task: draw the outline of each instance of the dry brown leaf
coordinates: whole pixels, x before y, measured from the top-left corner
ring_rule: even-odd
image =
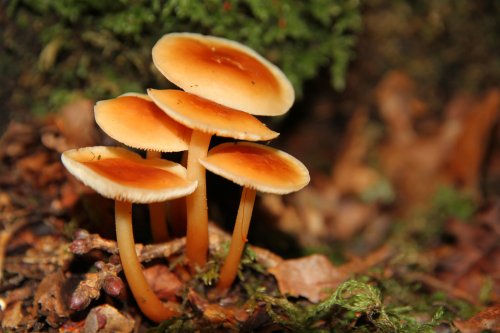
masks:
[[[37,313],[46,317],[46,320],[49,325],[53,327],[57,327],[69,317],[69,309],[63,295],[63,285],[66,280],[62,271],[60,271],[47,275],[41,282],[35,293],[34,300],[34,308]]]
[[[480,168],[486,152],[487,144],[492,128],[498,120],[500,115],[500,90],[496,89],[487,93],[486,96],[474,104],[463,118],[462,129],[455,143],[447,164],[445,171],[450,179],[455,183],[460,185],[467,189],[475,191],[477,189],[480,172]]]
[[[287,294],[293,296],[302,296],[314,303],[319,301],[325,297],[345,279],[346,275],[337,268],[334,267],[326,256],[319,254],[314,254],[309,256],[296,259],[285,260],[281,263],[274,267],[269,269],[269,272],[274,275],[278,283],[279,288],[282,294]]]
[[[326,297],[330,295],[331,291],[351,275],[362,273],[372,267],[388,259],[392,254],[392,249],[387,246],[383,246],[364,258],[354,258],[350,261],[340,266],[334,267],[330,261],[326,256],[319,254],[314,254],[309,256],[296,259],[284,260],[274,267],[268,269],[270,273],[274,275],[278,283],[278,286],[282,294],[287,294],[293,296],[302,296],[314,303],[322,300]]]
[[[459,320],[454,321],[455,326],[459,329],[461,333],[479,333],[485,330],[489,330],[493,332],[500,332],[500,305],[496,305],[488,308],[478,313],[471,318],[463,321]]]
[[[176,275],[171,272],[166,265],[157,264],[146,268],[143,272],[149,285],[150,285],[153,291],[160,299],[165,300],[174,300],[177,293],[180,292],[183,287],[182,282],[178,279]]]
[[[133,331],[135,324],[134,319],[121,313],[115,308],[108,304],[103,304],[91,310],[86,318],[83,333],[129,333]]]
[[[23,301],[15,301],[7,307],[3,314],[3,318],[1,326],[7,330],[11,329],[15,329],[19,328],[24,316],[22,310]]]

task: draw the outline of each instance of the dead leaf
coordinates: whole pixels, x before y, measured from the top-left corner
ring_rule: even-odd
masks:
[[[329,296],[332,290],[345,280],[352,275],[361,273],[378,264],[388,259],[392,254],[392,249],[387,246],[383,246],[364,258],[354,258],[350,261],[340,266],[334,267],[330,261],[326,256],[319,254],[314,254],[309,256],[296,259],[284,260],[276,266],[268,269],[270,273],[274,275],[278,283],[278,286],[282,294],[287,294],[293,296],[302,296],[314,303],[318,302]]]
[[[455,326],[459,329],[461,333],[479,333],[485,330],[489,330],[493,332],[500,332],[500,305],[496,305],[488,308],[478,313],[471,318],[467,320],[463,321],[459,320],[454,321]]]
[[[278,283],[279,288],[282,294],[287,294],[293,296],[302,296],[314,303],[318,302],[328,295],[331,290],[335,288],[344,280],[346,276],[331,264],[330,260],[326,256],[319,254],[315,254],[297,259],[286,260],[274,267],[269,269],[269,272],[274,275]]]
[[[178,292],[180,292],[183,287],[183,285],[176,275],[171,272],[166,265],[157,264],[146,268],[143,272],[148,283],[151,287],[153,291],[160,299],[165,300],[173,300]]]
[[[6,329],[15,329],[19,328],[24,316],[23,317],[22,308],[23,302],[21,301],[16,301],[9,305],[3,314],[2,327]]]
[[[34,300],[34,308],[37,313],[45,316],[48,324],[53,327],[57,327],[69,317],[69,311],[66,300],[64,298],[63,293],[64,283],[66,279],[61,271],[60,271],[47,275],[41,282],[35,293]]]
[[[487,148],[487,144],[492,128],[498,120],[500,115],[500,90],[491,90],[485,97],[475,103],[468,111],[463,120],[462,129],[455,143],[447,163],[445,171],[448,176],[453,182],[462,186],[467,189],[475,191],[477,190],[481,164],[484,158]]]
[[[122,314],[115,308],[108,304],[103,304],[91,310],[86,318],[83,333],[129,333],[133,331],[135,324],[135,320],[129,316]]]

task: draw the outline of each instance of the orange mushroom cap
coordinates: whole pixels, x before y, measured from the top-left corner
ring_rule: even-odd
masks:
[[[237,42],[222,38],[192,33],[171,33],[163,36],[155,45],[152,50],[153,61],[158,70],[170,81],[185,91],[195,94],[229,107],[257,115],[276,116],[286,113],[293,103],[295,96],[292,85],[280,69],[264,58],[252,49]]]
[[[146,94],[141,94],[129,93],[116,98],[97,102],[94,108],[95,119],[97,123],[104,132],[117,141],[134,148],[163,152],[171,152],[187,150],[192,130],[177,122],[172,119],[156,106]]]
[[[187,127],[207,133],[219,136],[251,141],[268,140],[278,137],[279,133],[273,131],[268,128],[260,121],[255,117],[247,113],[230,108],[204,98],[179,90],[162,90],[148,89],[148,94],[157,105],[169,116]]]
[[[280,150],[259,144],[246,142],[240,142],[236,143],[226,143],[218,145],[209,151],[207,157],[200,159],[200,163],[208,170],[231,181],[242,186],[251,188],[262,192],[278,194],[285,194],[300,190],[309,183],[310,179],[309,173],[306,167],[298,160],[292,156]]]
[[[121,201],[127,201],[135,203],[147,203],[163,201],[188,195],[196,189],[197,181],[186,181],[186,169],[179,164],[161,159],[144,159],[139,155],[123,148],[113,147],[96,146],[70,150],[64,152],[61,157],[63,163],[67,170],[86,185],[90,187],[105,197]]]

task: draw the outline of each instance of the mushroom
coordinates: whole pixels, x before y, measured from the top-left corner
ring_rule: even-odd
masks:
[[[208,220],[206,190],[205,170],[198,160],[206,156],[212,135],[255,141],[260,140],[269,140],[279,135],[279,134],[269,129],[255,117],[247,113],[230,108],[198,96],[179,90],[159,90],[149,89],[148,94],[157,105],[172,118],[185,126],[193,129],[188,152],[187,171],[187,179],[198,181],[198,188],[186,199],[187,213],[186,257],[191,266],[197,265],[202,267],[206,264],[208,245]]]
[[[113,139],[133,148],[147,150],[147,158],[161,158],[161,152],[175,152],[187,150],[191,133],[190,129],[173,120],[157,107],[146,94],[127,93],[116,98],[97,102],[94,108],[95,119],[100,128]],[[165,221],[165,206],[163,202],[149,203],[151,233],[155,242],[160,242],[168,240],[168,230]]]
[[[287,194],[301,189],[309,183],[310,177],[307,168],[298,160],[285,152],[260,144],[244,142],[237,143],[225,143],[217,146],[210,150],[207,157],[200,159],[200,163],[208,170],[218,175],[228,179],[244,187],[242,193],[229,251],[221,270],[217,288],[221,292],[226,291],[231,285],[237,274],[240,260],[247,238],[255,197],[257,191],[278,194]]]
[[[185,168],[176,163],[160,159],[143,159],[137,154],[123,148],[98,146],[70,150],[63,152],[61,159],[68,171],[85,184],[104,196],[115,200],[115,212],[117,244],[124,273],[134,297],[143,313],[153,321],[159,322],[181,314],[175,303],[168,303],[164,305],[152,291],[146,280],[136,253],[132,227],[132,203],[147,203],[163,201],[188,195],[196,189],[196,182],[187,180]]]
[[[229,107],[256,115],[276,116],[286,113],[293,103],[295,94],[292,85],[280,69],[250,48],[237,42],[222,38],[192,33],[171,33],[163,36],[154,46],[152,52],[153,61],[157,69],[171,82],[186,91]]]

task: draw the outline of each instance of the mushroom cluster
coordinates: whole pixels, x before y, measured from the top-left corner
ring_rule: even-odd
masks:
[[[126,94],[113,99],[98,102],[95,107],[95,121],[110,137],[128,146],[148,151],[145,159],[123,148],[113,147],[89,147],[63,152],[62,160],[67,169],[80,180],[104,196],[115,199],[116,205],[117,242],[125,276],[141,310],[151,320],[158,322],[180,314],[176,304],[163,304],[152,292],[145,279],[135,252],[131,220],[131,203],[150,203],[151,229],[156,240],[162,241],[168,238],[163,203],[168,200],[186,196],[187,231],[186,236],[186,260],[192,269],[206,265],[208,250],[208,216],[205,173],[207,169],[244,187],[229,252],[222,267],[217,288],[221,293],[225,292],[235,280],[248,232],[256,191],[284,194],[299,190],[309,183],[309,172],[302,163],[284,152],[264,145],[246,141],[267,141],[279,136],[254,116],[277,116],[288,112],[294,100],[294,92],[291,84],[281,70],[251,49],[239,43],[222,38],[190,33],[171,33],[162,37],[152,49],[153,64],[170,82],[181,88],[164,90],[148,89],[147,94]],[[187,167],[160,158],[162,152],[187,151]],[[223,143],[209,150],[212,135],[245,141]]]

